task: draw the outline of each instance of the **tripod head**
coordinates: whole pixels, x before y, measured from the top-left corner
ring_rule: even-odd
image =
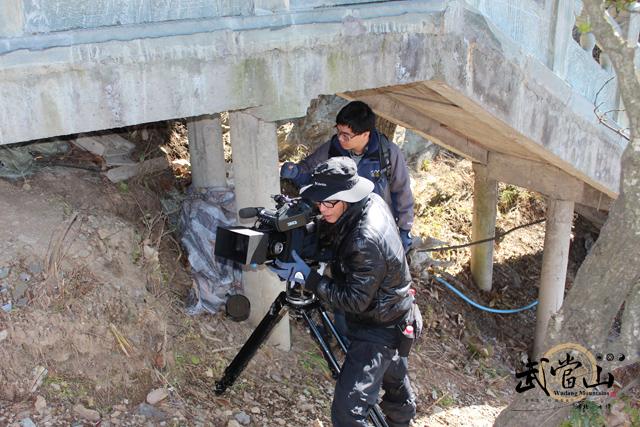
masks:
[[[303,308],[319,302],[319,301],[313,292],[305,289],[304,286],[292,280],[285,281],[286,289],[286,303],[293,308]],[[317,272],[321,275],[325,272],[327,265],[326,261],[315,261],[313,264]],[[298,279],[302,279],[301,273],[296,273]]]
[[[305,290],[303,286],[298,283],[294,281],[286,281],[286,302],[291,306],[297,308],[302,308],[310,305],[316,302],[317,300],[316,296],[312,292]]]

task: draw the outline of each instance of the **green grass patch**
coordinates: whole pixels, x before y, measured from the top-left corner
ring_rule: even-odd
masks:
[[[605,426],[606,421],[602,413],[601,407],[595,403],[587,400],[585,400],[577,404],[572,410],[570,414],[569,419],[563,422],[560,427],[596,427]]]

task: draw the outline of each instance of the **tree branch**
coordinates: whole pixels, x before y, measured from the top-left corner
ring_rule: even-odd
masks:
[[[628,46],[626,41],[621,37],[616,35],[616,30],[607,18],[607,13],[604,8],[604,2],[596,0],[583,0],[584,8],[589,17],[593,32],[602,50],[608,54],[618,77],[619,90],[621,94],[626,109],[631,120],[636,120],[640,115],[640,100],[634,98],[634,94],[640,93],[640,84],[636,76],[634,60],[635,46]],[[637,127],[637,122],[630,127]]]
[[[628,134],[618,125],[617,125],[614,120],[612,125],[609,120],[606,116],[608,113],[615,112],[626,111],[622,109],[609,110],[605,112],[600,112],[599,110],[602,105],[604,101],[598,104],[598,98],[603,89],[613,80],[617,77],[613,76],[606,80],[602,85],[596,93],[594,99],[594,113],[598,119],[601,124],[628,140],[630,139]]]

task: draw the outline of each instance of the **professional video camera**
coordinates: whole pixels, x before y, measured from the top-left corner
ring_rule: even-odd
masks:
[[[239,218],[257,218],[254,227],[235,226],[229,227],[218,227],[214,253],[218,256],[246,265],[260,264],[277,259],[284,261],[290,261],[294,250],[304,259],[313,260],[318,250],[318,243],[316,213],[312,204],[301,198],[291,198],[281,194],[272,196],[276,204],[276,209],[272,210],[261,207],[251,207],[239,209]]]

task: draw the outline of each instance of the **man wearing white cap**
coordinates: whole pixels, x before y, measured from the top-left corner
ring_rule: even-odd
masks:
[[[275,261],[273,269],[284,281],[302,275],[304,287],[333,309],[343,311],[346,315],[350,345],[336,385],[332,408],[332,422],[335,427],[367,426],[368,413],[376,403],[381,388],[385,390],[381,405],[390,427],[408,426],[416,411],[415,397],[407,373],[407,349],[402,350],[403,332],[408,322],[420,329],[421,323],[410,287],[411,279],[402,242],[393,215],[384,200],[373,192],[373,182],[359,176],[355,162],[347,157],[333,157],[318,165],[313,171],[311,184],[301,189],[301,196],[316,203],[325,222],[330,224],[334,257],[330,264],[332,277],[321,275],[311,268],[294,252],[294,262]]]

